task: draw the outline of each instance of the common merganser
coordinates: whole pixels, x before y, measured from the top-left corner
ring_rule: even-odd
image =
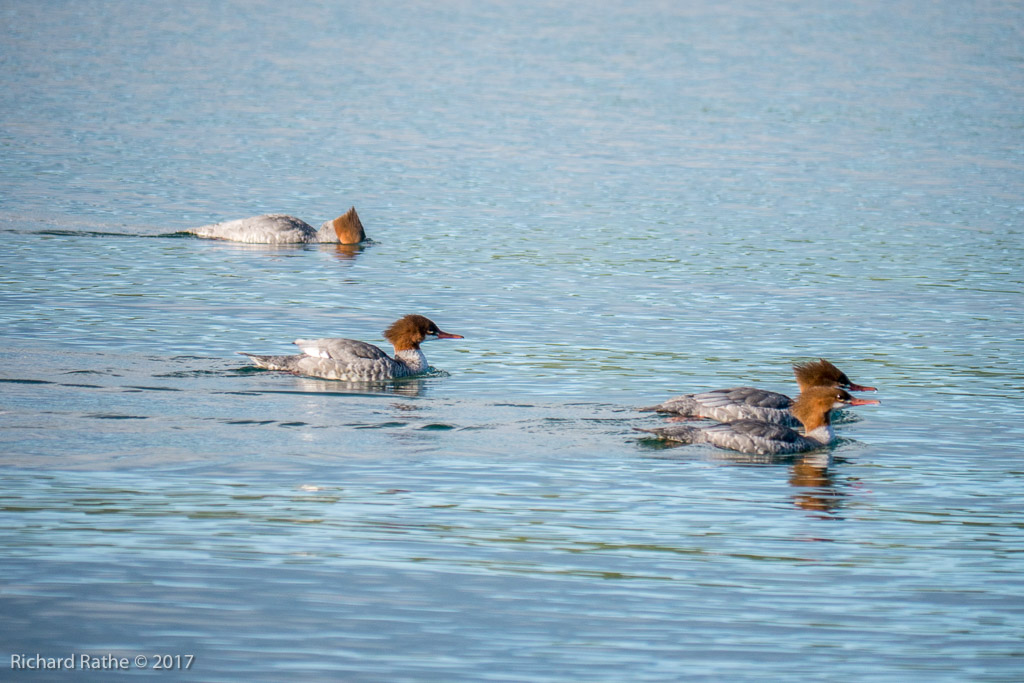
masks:
[[[344,338],[298,339],[294,343],[302,350],[302,354],[277,356],[240,353],[249,357],[258,367],[325,379],[351,381],[376,381],[415,376],[426,372],[430,369],[419,345],[428,338],[449,339],[462,339],[462,336],[441,331],[434,322],[421,315],[407,315],[391,325],[382,335],[395,346],[394,359],[376,345]]]
[[[790,411],[794,401],[784,394],[751,387],[734,387],[678,396],[655,406],[645,407],[641,411],[671,413],[684,417],[716,420],[722,422],[744,419],[751,419],[797,427],[799,422]],[[793,370],[801,392],[813,386],[832,386],[858,392],[877,391],[874,387],[855,384],[832,363],[824,359],[794,365]]]
[[[333,220],[324,222],[318,230],[298,218],[283,214],[270,214],[228,221],[185,230],[184,232],[204,238],[225,240],[257,244],[324,243],[357,244],[366,240],[364,228],[353,206],[349,211]]]
[[[791,406],[792,414],[803,424],[804,433],[776,423],[746,419],[705,426],[679,424],[651,429],[636,429],[640,431],[652,433],[664,439],[689,444],[707,443],[719,448],[761,455],[777,455],[797,453],[816,449],[832,443],[836,437],[830,418],[832,410],[852,406],[880,404],[880,401],[854,398],[846,391],[837,387],[816,386],[806,389]]]

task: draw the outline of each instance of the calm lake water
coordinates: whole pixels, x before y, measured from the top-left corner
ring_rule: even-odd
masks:
[[[1024,286],[1024,6],[1010,1],[554,2],[184,2],[165,4],[117,2],[0,2],[0,614],[0,668],[14,655],[55,657],[193,655],[192,680],[501,681],[845,680],[1012,681],[1024,676]],[[792,362],[826,356],[883,400],[843,421],[835,448],[793,460],[747,459],[700,446],[666,447],[636,436],[661,418],[634,410],[686,391],[747,384],[793,393]],[[417,381],[362,386],[251,370],[237,351],[287,353],[296,337],[343,336],[379,343],[387,323],[413,311],[466,338],[423,347],[436,372]],[[290,213],[316,225],[356,205],[373,243],[360,248],[248,246],[169,236],[189,226],[271,212]],[[17,670],[4,679],[66,680],[64,673]],[[111,672],[78,672],[77,678],[110,680]]]

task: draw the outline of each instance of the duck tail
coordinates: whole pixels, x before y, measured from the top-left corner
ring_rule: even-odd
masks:
[[[259,355],[242,352],[237,352],[241,355],[248,356],[255,366],[265,369],[292,372],[295,370],[293,366],[297,356],[287,356]]]
[[[702,429],[696,426],[684,424],[678,424],[651,429],[633,428],[637,431],[649,433],[653,434],[663,439],[688,444],[699,443],[703,441],[703,436]]]

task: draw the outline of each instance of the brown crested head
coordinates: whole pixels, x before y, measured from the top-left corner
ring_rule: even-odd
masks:
[[[804,426],[807,431],[811,431],[821,426],[829,424],[831,410],[851,404],[853,397],[843,389],[835,386],[826,386],[818,385],[805,388],[791,407],[791,412]]]
[[[847,387],[850,383],[849,378],[837,367],[826,359],[821,358],[817,360],[793,365],[793,369],[796,380],[802,391],[810,387],[823,386],[832,386]]]
[[[874,387],[863,386],[853,383],[848,376],[828,360],[821,358],[815,361],[793,365],[794,374],[801,391],[814,386],[835,386],[854,391],[877,391]]]
[[[419,344],[429,338],[439,338],[462,339],[462,336],[441,331],[435,323],[422,315],[413,314],[405,316],[394,323],[383,333],[384,337],[395,346],[396,351],[415,349],[419,349]]]
[[[830,423],[831,411],[849,406],[881,404],[879,400],[856,399],[844,389],[834,386],[818,386],[806,388],[798,397],[790,409],[792,413],[804,426],[809,431]]]
[[[353,206],[346,213],[330,222],[338,239],[339,243],[344,244],[357,244],[366,240],[365,232],[357,213]]]

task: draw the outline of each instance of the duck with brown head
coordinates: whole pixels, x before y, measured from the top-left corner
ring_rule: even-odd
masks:
[[[356,244],[366,241],[366,234],[356,211],[353,206],[344,214],[332,220],[324,222],[318,230],[298,218],[283,214],[270,214],[223,222],[190,229],[183,232],[204,238],[224,240],[254,244],[291,244],[314,243]]]
[[[294,342],[303,353],[295,355],[273,356],[244,353],[259,367],[326,379],[350,381],[376,381],[415,376],[426,372],[430,369],[419,344],[430,339],[463,339],[461,335],[443,332],[434,322],[423,316],[414,314],[405,316],[394,323],[384,332],[384,336],[395,348],[394,358],[376,346],[365,342],[341,338],[299,339]]]
[[[792,414],[793,399],[783,394],[753,387],[734,387],[678,396],[658,405],[639,409],[643,411],[669,413],[686,418],[701,419],[711,419],[722,422],[741,419],[753,419],[796,427],[800,423]],[[801,391],[814,386],[835,386],[851,391],[877,391],[874,387],[863,386],[852,383],[847,376],[832,363],[824,359],[794,365],[793,370]]]

